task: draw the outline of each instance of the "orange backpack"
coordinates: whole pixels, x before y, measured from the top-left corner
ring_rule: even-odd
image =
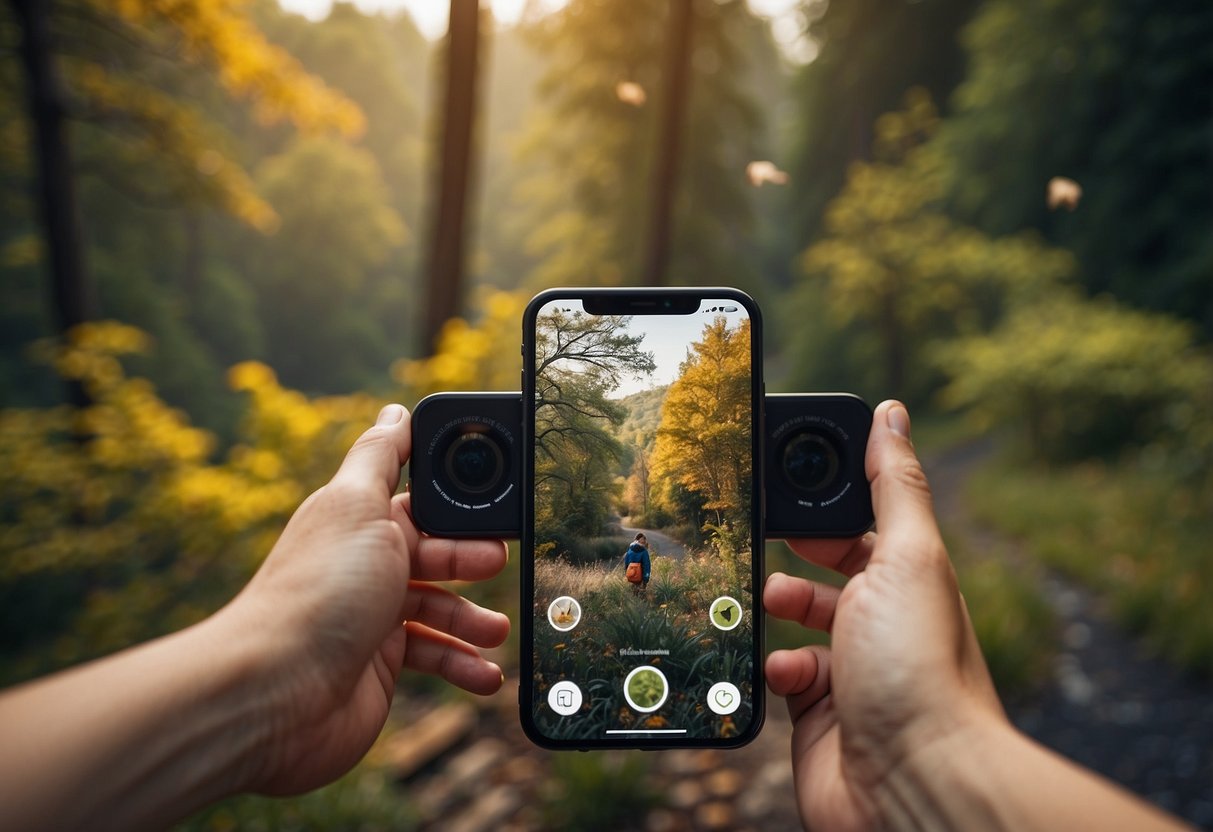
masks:
[[[643,575],[642,564],[637,561],[628,564],[626,570],[626,577],[628,582],[633,583],[641,583],[643,579]]]

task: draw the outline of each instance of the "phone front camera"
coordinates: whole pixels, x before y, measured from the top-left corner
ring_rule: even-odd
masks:
[[[468,494],[479,494],[491,490],[497,485],[505,471],[505,456],[498,442],[490,434],[479,432],[470,432],[459,435],[446,451],[444,471],[454,485]]]
[[[841,468],[840,455],[836,444],[826,437],[814,431],[802,431],[792,435],[784,444],[780,457],[782,474],[789,486],[798,491],[808,493],[818,492],[833,484]]]

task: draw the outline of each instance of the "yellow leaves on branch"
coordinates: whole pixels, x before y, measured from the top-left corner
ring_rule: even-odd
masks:
[[[657,481],[676,481],[701,497],[703,508],[726,517],[736,512],[742,504],[744,483],[751,473],[750,437],[751,401],[750,375],[751,333],[749,320],[731,331],[724,316],[719,316],[705,328],[699,341],[693,344],[676,380],[671,384],[664,403],[652,463],[653,478]]]
[[[230,462],[252,476],[263,478],[276,467],[281,466],[282,475],[297,481],[304,493],[319,486],[335,469],[345,451],[365,428],[371,425],[382,402],[366,393],[310,399],[300,392],[281,387],[272,368],[259,362],[246,361],[229,369],[228,380],[232,389],[248,394],[250,406],[243,423],[241,433],[242,443],[233,448],[229,456]],[[273,453],[277,457],[271,460],[266,453]]]
[[[356,104],[306,71],[298,61],[283,49],[270,43],[251,21],[246,0],[93,0],[100,5],[109,7],[128,23],[139,25],[167,23],[183,38],[186,58],[213,63],[223,86],[234,95],[251,99],[260,118],[268,124],[286,119],[305,132],[334,130],[351,139],[365,131],[365,117]]]
[[[229,375],[233,388],[251,394],[247,420],[225,460],[214,461],[217,437],[190,424],[186,415],[163,402],[146,379],[126,377],[119,358],[152,349],[151,340],[140,330],[112,321],[77,326],[63,345],[41,344],[38,350],[64,377],[82,382],[94,403],[77,413],[68,408],[0,411],[0,494],[13,515],[0,531],[0,580],[20,574],[110,564],[154,562],[221,553],[250,568],[264,556],[265,533],[274,534],[306,494],[324,481],[354,438],[372,422],[379,403],[365,394],[313,400],[279,386],[271,369],[253,361],[235,366]]]
[[[275,230],[280,220],[273,208],[259,196],[251,180],[243,168],[216,149],[218,142],[212,131],[195,112],[145,84],[113,76],[98,64],[81,63],[73,66],[71,75],[78,91],[98,113],[113,115],[142,128],[127,140],[134,143],[133,152],[142,152],[176,161],[176,169],[196,173],[202,190],[212,193],[228,212],[264,234]]]
[[[424,360],[400,360],[392,368],[393,378],[420,396],[442,390],[512,390],[518,388],[518,375],[521,365],[517,350],[502,349],[500,345],[517,343],[519,336],[518,324],[527,301],[526,293],[493,290],[482,295],[479,300],[479,321],[474,325],[462,318],[451,319],[442,327],[437,352]]]

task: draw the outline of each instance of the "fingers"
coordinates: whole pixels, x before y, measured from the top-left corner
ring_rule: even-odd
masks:
[[[799,623],[806,628],[827,632],[831,630],[834,616],[841,590],[829,585],[792,577],[782,573],[774,573],[767,579],[763,593],[763,605],[768,613],[778,618]]]
[[[765,666],[767,684],[772,693],[786,697],[791,719],[795,722],[807,711],[825,698],[830,692],[831,686],[830,671],[831,653],[829,647],[815,646],[802,647],[795,650],[776,650],[768,656]]]
[[[333,482],[360,487],[386,487],[388,495],[394,492],[399,482],[401,468],[408,459],[411,447],[410,417],[407,410],[400,404],[389,404],[380,411],[376,424],[361,435],[348,452],[340,468],[333,478]]]
[[[509,618],[502,613],[481,607],[457,594],[435,585],[410,581],[402,616],[405,620],[422,624],[432,630],[447,634],[472,645],[483,647],[494,647],[500,645],[509,633]]]
[[[911,549],[919,551],[930,549],[944,551],[934,515],[930,489],[923,469],[917,458],[910,440],[909,416],[904,405],[896,401],[887,401],[879,405],[874,413],[865,462],[867,475],[870,482],[877,529],[886,545],[875,553],[878,558],[881,551],[900,550],[905,543],[912,543]]]
[[[419,532],[412,520],[410,494],[396,495],[392,502],[392,517],[404,531],[411,561],[411,576],[417,580],[434,581],[456,580],[477,581],[495,577],[504,567],[508,559],[508,550],[502,540],[456,540],[426,536]]]
[[[475,694],[484,695],[492,694],[500,688],[504,678],[499,666],[485,659],[471,646],[449,635],[437,631],[415,621],[410,621],[405,625],[408,636],[408,646],[403,665],[413,670],[438,676],[455,685]]]
[[[870,532],[858,538],[838,539],[790,539],[786,541],[790,549],[806,561],[838,572],[848,577],[853,577],[865,568],[871,556],[876,540],[875,533]]]

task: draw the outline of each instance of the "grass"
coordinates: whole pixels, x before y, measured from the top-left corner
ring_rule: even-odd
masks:
[[[648,812],[661,803],[661,795],[651,784],[651,761],[637,752],[606,752],[563,757],[553,770],[540,795],[544,828],[594,832],[627,828],[640,828]]]
[[[731,716],[717,716],[705,707],[708,687],[720,680],[734,680],[748,704],[753,667],[751,617],[729,632],[716,629],[709,623],[708,612],[713,600],[724,593],[733,597],[749,610],[753,599],[747,588],[750,561],[746,556],[733,568],[718,557],[701,555],[677,560],[659,556],[653,558],[651,579],[645,596],[636,596],[618,565],[575,565],[556,559],[541,559],[535,567],[537,625],[535,631],[536,690],[542,704],[549,685],[560,679],[572,679],[588,693],[584,709],[576,719],[560,718],[541,704],[535,720],[544,733],[559,740],[599,737],[605,729],[684,727],[695,737],[730,737],[745,729],[753,715],[747,703]],[[662,707],[651,713],[637,713],[628,706],[622,691],[622,680],[632,668],[643,665],[658,667],[668,680],[669,694]],[[579,625],[564,633],[546,625],[546,606],[559,595],[570,595],[578,599],[583,612]]]
[[[1162,467],[1150,467],[1139,462],[1091,463],[1067,468],[1045,469],[1000,461],[976,476],[969,500],[981,520],[1022,540],[1029,550],[1043,562],[1079,580],[1108,597],[1121,621],[1132,630],[1143,633],[1160,653],[1190,671],[1206,677],[1213,675],[1213,618],[1208,609],[1213,587],[1213,484],[1185,481]]]
[[[1014,562],[1004,550],[972,552],[961,538],[948,534],[945,528],[944,536],[979,644],[996,687],[1003,696],[1021,694],[1035,687],[1046,677],[1055,652],[1057,622],[1052,609],[1033,579],[1015,567]]]
[[[229,798],[205,808],[176,827],[179,832],[226,832],[230,830],[279,831],[331,829],[354,830],[410,830],[418,826],[416,813],[385,773],[364,763],[333,783],[309,793],[287,798],[275,798],[256,795],[243,795]]]

